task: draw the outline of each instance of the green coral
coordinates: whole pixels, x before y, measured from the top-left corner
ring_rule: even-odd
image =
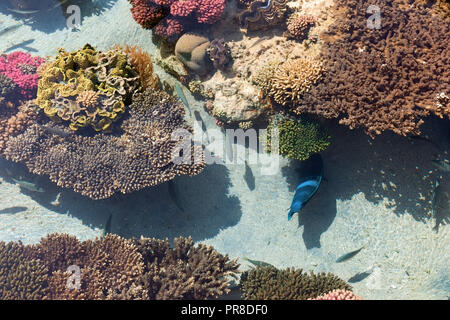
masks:
[[[40,77],[36,102],[48,117],[57,122],[66,121],[73,131],[90,125],[97,131],[110,131],[113,123],[125,112],[125,104],[130,98],[132,93],[140,88],[140,81],[137,71],[129,64],[127,55],[116,48],[105,52],[98,51],[88,44],[81,49],[74,52],[68,52],[60,48],[57,57],[40,71]],[[84,103],[80,99],[80,95],[87,91],[96,93],[96,98],[89,103]]]
[[[335,289],[342,289],[351,291],[351,287],[345,281],[330,273],[327,274],[323,273],[315,274],[312,272],[308,273],[304,273],[302,269],[288,268],[284,270],[279,270],[272,266],[266,266],[252,269],[243,273],[241,277],[240,284],[244,300],[306,300],[329,292]]]
[[[311,154],[318,153],[326,149],[331,144],[331,137],[323,127],[317,122],[312,120],[308,120],[304,118],[292,119],[281,116],[276,116],[271,122],[268,127],[268,131],[267,146],[269,151],[271,149],[272,131],[275,127],[278,127],[279,137],[279,154],[291,158],[299,160],[305,160],[309,158]]]

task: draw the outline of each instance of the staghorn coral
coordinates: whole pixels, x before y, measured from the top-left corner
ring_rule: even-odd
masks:
[[[261,30],[266,30],[274,26],[282,24],[285,22],[285,15],[287,11],[287,0],[258,0],[250,3],[248,7],[239,13],[238,13],[237,17],[240,28],[248,29],[248,31]]]
[[[275,116],[271,121],[268,127],[267,149],[271,151],[271,131],[275,128],[277,128],[279,132],[279,154],[291,158],[298,160],[305,160],[309,158],[311,154],[318,153],[328,148],[331,142],[330,137],[324,128],[317,122],[300,118],[296,120],[279,116]]]
[[[279,65],[273,73],[273,75],[270,81],[270,89],[268,94],[272,97],[275,102],[284,106],[294,103],[301,99],[302,95],[309,90],[311,86],[315,84],[322,76],[324,69],[321,62],[313,61],[301,58],[299,59],[295,59],[289,60]]]
[[[335,289],[351,290],[351,288],[347,283],[331,273],[326,274],[324,273],[315,274],[312,272],[308,273],[303,273],[302,269],[288,268],[283,270],[279,270],[272,266],[260,267],[252,269],[243,273],[240,282],[243,298],[247,300],[305,300],[309,298],[314,298]]]
[[[148,88],[159,88],[159,80],[158,76],[154,74],[153,65],[151,55],[136,45],[134,46],[124,45],[126,46],[119,46],[120,49],[128,56],[130,64],[136,69],[139,75],[142,87],[144,90]]]
[[[139,88],[140,84],[138,73],[128,62],[128,56],[117,49],[112,49],[106,52],[97,51],[91,46],[87,44],[81,49],[70,53],[61,48],[57,57],[39,70],[40,74],[36,103],[41,107],[46,115],[56,122],[68,122],[70,129],[75,131],[86,126],[90,126],[96,131],[102,131],[111,132],[113,123],[125,112],[125,104],[133,92]],[[83,104],[85,96],[79,99],[79,95],[86,91],[93,91],[98,93],[96,104]]]
[[[164,240],[143,238],[133,240],[139,251],[143,256],[145,264],[145,273],[142,279],[142,286],[148,290],[148,297],[151,299],[165,300],[170,299],[205,299],[229,293],[228,284],[226,277],[231,276],[236,278],[238,271],[237,259],[230,261],[227,255],[223,255],[215,251],[213,247],[200,244],[194,247],[194,242],[191,237],[187,238],[180,237],[174,239],[174,248],[171,248],[168,238]]]
[[[215,39],[210,42],[209,46],[206,50],[211,61],[213,61],[213,64],[216,69],[225,69],[227,65],[228,65],[232,58],[230,49],[225,42],[223,38],[219,39]]]
[[[15,100],[27,100],[35,98],[38,81],[38,75],[36,71],[39,66],[44,63],[45,59],[38,57],[33,57],[28,53],[18,51],[7,54],[0,55],[0,75],[4,75],[11,79],[17,87],[17,96]]]
[[[49,175],[49,179],[61,187],[71,188],[75,191],[94,199],[108,198],[116,192],[128,193],[168,181],[179,175],[195,175],[202,171],[205,165],[201,148],[191,146],[191,161],[174,163],[172,154],[180,144],[179,140],[172,140],[173,131],[181,129],[191,130],[183,120],[184,107],[172,97],[162,91],[149,88],[143,93],[136,94],[125,119],[122,118],[113,135],[101,133],[90,136],[66,133],[63,137],[43,129],[42,125],[64,132],[64,125],[53,124],[44,118],[37,123],[31,126],[23,133],[8,140],[4,154],[10,160],[24,163],[31,172],[40,175]]]
[[[313,299],[307,299],[310,300],[362,300],[362,298],[358,296],[357,296],[352,292],[348,290],[345,290],[337,289],[324,294],[319,296]]]
[[[26,252],[26,248],[21,242],[15,243],[11,242],[7,244],[0,240],[0,300],[41,300],[47,293],[48,271],[40,261],[28,258]]]
[[[292,38],[298,40],[302,40],[306,38],[308,34],[310,28],[316,24],[317,18],[313,16],[305,15],[295,15],[290,17],[287,23],[287,31],[283,34],[288,38]]]
[[[322,56],[326,70],[321,81],[314,86],[297,101],[293,110],[297,114],[312,113],[326,117],[341,117],[340,123],[348,126],[352,129],[362,127],[372,138],[386,130],[390,130],[400,135],[420,134],[420,127],[425,116],[433,113],[448,117],[448,111],[443,110],[436,105],[436,95],[450,90],[450,53],[447,46],[450,41],[450,25],[436,15],[432,14],[431,8],[424,7],[415,2],[407,6],[400,6],[399,0],[375,1],[371,4],[378,6],[383,14],[381,28],[368,29],[366,15],[367,3],[362,0],[336,0],[336,8],[342,8],[335,23],[331,26],[330,31],[322,37],[325,41]]]

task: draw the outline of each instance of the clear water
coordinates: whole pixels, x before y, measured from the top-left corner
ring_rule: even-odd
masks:
[[[108,219],[112,216],[110,232],[128,238],[141,236],[160,239],[191,235],[195,242],[211,245],[218,251],[233,258],[240,258],[241,270],[247,270],[251,265],[244,257],[269,263],[279,268],[294,267],[317,272],[330,272],[347,281],[359,273],[370,272],[370,277],[351,283],[355,293],[365,299],[447,299],[450,292],[449,248],[450,232],[444,221],[436,232],[433,211],[436,181],[441,185],[440,192],[447,193],[447,201],[440,210],[448,210],[448,172],[435,166],[432,159],[448,159],[450,135],[448,118],[428,117],[421,128],[423,139],[408,138],[388,131],[372,139],[362,130],[351,130],[334,120],[322,120],[332,137],[331,145],[322,152],[324,178],[317,191],[305,207],[288,222],[287,213],[306,162],[280,157],[251,162],[249,157],[256,152],[246,144],[234,143],[233,162],[226,158],[223,163],[207,164],[204,170],[196,176],[179,176],[172,181],[176,191],[176,201],[167,182],[128,194],[116,194],[106,199],[94,200],[68,189],[60,188],[45,176],[32,175],[23,164],[0,158],[0,242],[21,241],[25,244],[37,243],[49,233],[69,233],[83,240],[101,237]],[[21,50],[42,57],[54,57],[59,47],[73,52],[88,43],[100,50],[107,50],[116,44],[137,45],[152,55],[155,72],[163,83],[174,85],[180,82],[156,63],[160,54],[160,43],[152,40],[152,31],[143,29],[132,18],[129,1],[123,0],[68,1],[60,7],[58,1],[49,1],[50,7],[21,9],[17,0],[0,3],[0,51],[6,54]],[[282,31],[274,29],[238,34],[235,26],[218,25],[202,32],[213,38],[226,38],[235,53],[239,45],[254,46],[247,55],[235,57],[233,68],[241,66],[239,62],[246,59],[258,66],[268,61],[252,60],[256,49],[275,38],[283,39]],[[210,135],[224,132],[204,106],[204,100],[196,99],[186,87],[181,86],[189,106],[185,119],[194,126],[193,112],[197,111]],[[233,72],[211,71],[200,78],[207,87],[223,93],[224,84],[239,83],[242,79],[233,78]],[[318,13],[317,7],[331,13],[332,1],[310,0],[303,3],[304,12]],[[346,262],[335,263],[339,257],[364,246],[363,250]],[[12,179],[31,182],[44,193],[24,187]],[[237,102],[231,94],[228,98],[230,109]],[[320,27],[325,29],[331,22],[325,18]],[[320,50],[319,44],[312,43],[311,50]],[[269,173],[266,169],[270,163],[276,169]],[[249,160],[248,169],[243,159]],[[235,3],[226,1],[227,7]]]

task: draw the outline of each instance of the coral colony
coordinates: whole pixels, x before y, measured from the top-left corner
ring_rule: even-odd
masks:
[[[159,51],[151,54],[139,47],[126,44],[127,39],[117,39],[117,45],[101,50],[88,43],[73,50],[61,48],[51,56],[45,58],[18,51],[0,55],[0,157],[22,164],[33,174],[47,177],[59,187],[67,188],[95,200],[108,198],[117,193],[126,194],[171,181],[178,176],[196,176],[206,167],[202,146],[190,142],[179,150],[184,140],[177,132],[193,133],[192,113],[180,83],[198,99],[219,128],[246,129],[269,128],[265,146],[269,151],[276,140],[278,154],[294,161],[320,161],[320,172],[315,175],[322,178],[322,153],[331,145],[331,137],[326,127],[330,120],[352,129],[359,128],[372,139],[386,131],[408,137],[421,134],[421,125],[433,116],[448,120],[450,113],[450,50],[449,1],[434,1],[434,6],[421,1],[389,0],[374,1],[383,13],[383,22],[380,28],[367,29],[366,0],[334,0],[332,20],[327,15],[303,10],[302,6],[290,6],[286,0],[128,0],[132,19],[148,32],[148,41],[155,40]],[[25,245],[20,242],[0,243],[0,299],[205,299],[218,297],[230,292],[230,278],[238,279],[243,299],[359,300],[350,285],[334,274],[306,272],[297,267],[282,270],[267,264],[242,272],[239,263],[203,244],[195,245],[192,238],[175,238],[173,242],[153,238],[127,239],[108,233],[100,239],[81,241],[72,235],[56,233],[44,236],[38,244]],[[28,1],[11,0],[12,13],[21,15],[43,9]],[[83,276],[73,291],[67,287],[71,265],[76,265]],[[154,62],[174,78],[170,81],[162,80],[154,71]],[[311,187],[311,172],[297,189]],[[188,161],[174,162],[174,154]],[[313,196],[320,181],[304,202]],[[278,136],[271,134],[277,128]]]

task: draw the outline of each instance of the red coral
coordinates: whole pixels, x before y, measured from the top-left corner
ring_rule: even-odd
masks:
[[[170,8],[170,13],[175,16],[178,16],[185,17],[191,14],[197,7],[197,1],[195,0],[187,0],[183,1],[178,1],[171,5]]]
[[[174,18],[167,17],[159,22],[156,26],[155,29],[156,34],[164,38],[172,38],[180,36],[183,32],[184,28],[180,21]]]
[[[36,95],[38,80],[37,68],[46,60],[39,57],[33,57],[28,53],[18,51],[5,55],[0,55],[0,74],[3,74],[14,81],[19,90],[19,94],[23,97],[23,100],[31,99]]]
[[[144,28],[149,29],[156,25],[159,21],[165,17],[165,15],[162,8],[157,6],[153,4],[148,0],[132,0],[132,6],[131,10],[132,14],[134,20],[138,23]]]
[[[310,300],[362,300],[362,298],[356,295],[353,292],[346,290],[337,289],[332,291],[325,294],[319,296],[313,299],[307,299]]]
[[[223,14],[225,9],[225,0],[197,0],[198,7],[196,13],[197,21],[200,23],[213,24],[219,21]]]
[[[168,7],[172,5],[173,3],[177,1],[178,0],[153,0],[154,3],[161,6]]]

